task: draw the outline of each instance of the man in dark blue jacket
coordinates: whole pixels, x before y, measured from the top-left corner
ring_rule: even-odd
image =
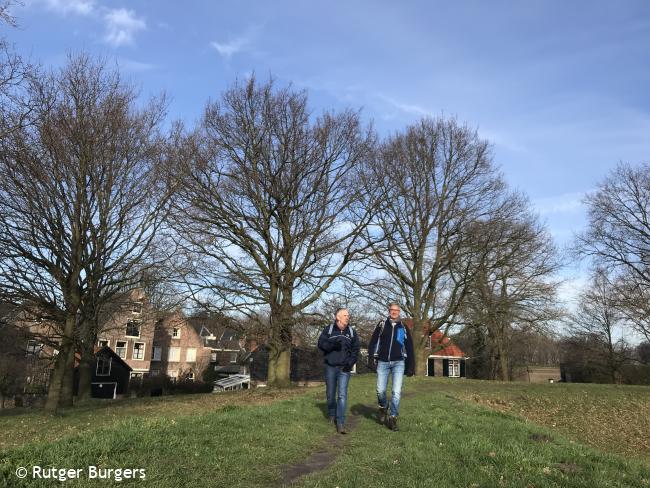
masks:
[[[385,424],[393,431],[398,431],[397,420],[404,372],[408,376],[413,376],[415,369],[415,361],[412,338],[409,329],[401,322],[400,317],[401,310],[399,304],[392,302],[389,306],[389,317],[377,325],[371,338],[368,350],[368,356],[369,368],[377,371],[377,395],[379,407],[380,422]],[[387,405],[386,392],[389,374],[392,375],[392,392],[390,406]]]
[[[348,309],[342,308],[337,310],[334,323],[327,326],[323,329],[318,341],[318,347],[324,354],[326,390],[328,414],[330,422],[335,423],[338,433],[346,434],[345,417],[348,385],[352,369],[357,361],[359,352],[359,339],[352,327],[348,325],[349,319]]]

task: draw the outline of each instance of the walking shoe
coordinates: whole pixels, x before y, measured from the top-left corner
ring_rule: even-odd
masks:
[[[397,417],[395,416],[390,416],[388,420],[388,428],[393,431],[396,432],[399,430],[397,423]]]
[[[388,407],[383,407],[379,406],[378,415],[378,420],[380,424],[384,424],[387,421],[388,417],[387,415]]]
[[[347,434],[347,431],[344,424],[337,424],[337,432],[340,434]]]

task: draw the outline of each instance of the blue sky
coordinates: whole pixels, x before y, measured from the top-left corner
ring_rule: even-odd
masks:
[[[584,225],[585,213],[580,201],[618,161],[647,162],[650,153],[650,2],[644,1],[440,1],[216,2],[52,0],[26,0],[12,11],[21,26],[17,29],[2,27],[4,34],[22,53],[45,65],[61,65],[67,52],[85,50],[116,61],[127,76],[142,87],[144,94],[167,92],[172,98],[169,117],[195,121],[209,97],[215,98],[237,78],[244,78],[254,71],[262,78],[272,74],[280,80],[308,90],[314,108],[362,107],[364,117],[383,135],[399,129],[425,115],[453,115],[473,126],[494,144],[494,159],[512,186],[527,193],[561,246]]]

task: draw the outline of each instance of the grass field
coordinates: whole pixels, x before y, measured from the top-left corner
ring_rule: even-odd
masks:
[[[128,400],[112,403],[89,404],[56,417],[31,412],[0,415],[0,486],[56,486],[63,482],[51,479],[32,479],[32,466],[78,469],[80,478],[66,480],[64,486],[256,487],[261,486],[344,487],[494,487],[650,487],[650,416],[650,388],[595,385],[535,385],[410,377],[404,386],[399,433],[390,432],[375,422],[374,376],[352,378],[349,402],[353,431],[347,436],[336,435],[324,419],[324,387],[288,391],[260,390],[229,393]],[[88,467],[143,470],[133,472],[135,479],[116,481],[114,471],[107,480],[88,480]],[[19,467],[28,469],[28,477],[22,480],[15,475]]]

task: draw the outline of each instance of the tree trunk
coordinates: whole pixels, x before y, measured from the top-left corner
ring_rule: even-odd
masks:
[[[271,325],[269,351],[269,360],[267,381],[268,385],[280,388],[287,388],[291,386],[290,373],[292,333],[293,313],[292,307],[285,302],[276,308],[272,306],[271,317]],[[285,296],[289,293],[285,292]]]
[[[64,372],[62,381],[59,402],[59,408],[69,408],[73,406],[74,380],[74,372],[75,352],[74,341],[71,348],[69,348],[66,359]]]
[[[64,357],[68,351],[63,350],[63,344],[57,356],[54,368],[50,377],[46,402],[44,408],[47,411],[54,413],[59,405],[59,401],[61,390],[61,385],[63,380],[65,365],[65,361]]]
[[[79,366],[79,381],[78,394],[77,396],[79,400],[91,398],[93,369],[95,365],[94,342],[86,341],[83,345],[81,351],[81,358]]]
[[[79,384],[77,397],[81,400],[91,398],[92,388],[92,379],[95,362],[94,347],[97,341],[97,326],[94,320],[84,319],[81,330],[83,330],[83,339],[80,350],[81,356],[79,367]]]
[[[69,314],[66,318],[63,337],[52,375],[50,380],[47,399],[45,405],[45,410],[54,413],[59,407],[66,406],[72,406],[72,386],[74,362],[74,331],[76,318]],[[64,391],[64,384],[70,383],[69,394],[67,384]]]
[[[271,386],[281,388],[287,388],[291,386],[290,377],[290,361],[291,355],[290,344],[288,349],[279,350],[272,347],[270,351],[268,369],[268,385]]]
[[[418,319],[414,317],[413,320],[413,326],[411,332],[413,343],[415,358],[415,376],[427,376],[427,362],[430,351],[428,347],[429,333],[430,331],[428,321],[423,319]]]

